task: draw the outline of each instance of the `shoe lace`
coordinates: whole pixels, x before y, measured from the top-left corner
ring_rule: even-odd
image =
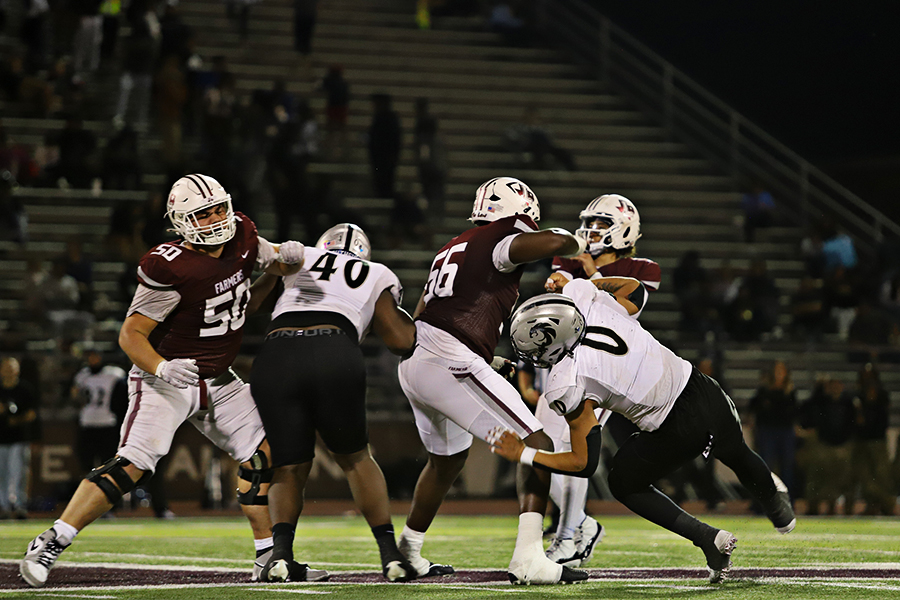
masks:
[[[38,557],[37,562],[49,570],[55,562],[65,547],[60,544],[55,540],[51,540],[46,543],[40,555]]]

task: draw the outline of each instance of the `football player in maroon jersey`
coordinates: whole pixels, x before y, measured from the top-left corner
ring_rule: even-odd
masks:
[[[138,269],[139,285],[119,334],[119,344],[134,364],[129,374],[129,405],[116,455],[85,477],[56,524],[32,541],[20,566],[22,576],[33,588],[42,586],[60,553],[71,544],[78,532],[103,514],[143,479],[152,475],[160,458],[169,452],[175,430],[186,420],[240,463],[239,500],[253,530],[258,557],[253,576],[257,576],[272,545],[265,489],[271,476],[265,431],[247,385],[229,368],[240,348],[246,306],[250,296],[250,276],[255,267],[280,276],[297,272],[303,264],[304,245],[291,241],[275,246],[258,235],[254,223],[245,216],[232,210],[231,197],[214,178],[196,174],[183,177],[174,184],[168,197],[167,215],[182,241],[157,245],[141,259]],[[328,575],[296,564],[291,579],[320,579]]]
[[[539,202],[528,186],[515,178],[499,177],[484,183],[476,192],[471,220],[477,225],[448,242],[435,257],[425,289],[416,310],[417,346],[412,356],[399,363],[400,383],[412,406],[420,436],[428,453],[428,463],[419,477],[411,508],[398,546],[421,576],[443,573],[448,567],[432,564],[420,555],[424,536],[449,489],[465,463],[474,436],[485,440],[491,428],[500,424],[515,431],[533,448],[548,449],[554,446],[510,382],[490,367],[504,320],[509,316],[518,296],[519,282],[526,263],[559,255],[578,256],[585,251],[586,241],[561,229],[540,231],[535,223],[540,217]],[[588,575],[547,560],[541,543],[542,521],[548,497],[549,475],[522,464],[519,476],[520,519],[518,537],[508,572],[511,581],[518,583],[549,584],[583,581]]]
[[[635,257],[635,244],[641,236],[639,211],[630,200],[618,194],[605,194],[593,199],[580,214],[581,225],[575,233],[588,242],[587,251],[579,256],[571,258],[554,257],[553,266],[554,273],[545,284],[547,291],[557,291],[557,282],[583,278],[591,280],[600,289],[618,295],[624,278],[636,279],[644,285],[635,292],[644,297],[644,292],[658,289],[661,277],[661,269],[655,261]],[[554,474],[551,481],[550,496],[560,509],[560,516],[554,539],[547,551],[547,556],[560,564],[571,566],[582,566],[589,561],[597,544],[605,534],[604,528],[584,511],[588,493],[589,479]],[[558,448],[569,448],[569,429],[565,419],[550,409],[543,397],[537,404],[536,415]],[[618,429],[630,433],[636,430],[625,418],[607,411],[605,417],[614,421]],[[636,303],[638,311],[633,318],[639,317],[648,298],[642,297]],[[539,380],[546,378],[540,373]]]

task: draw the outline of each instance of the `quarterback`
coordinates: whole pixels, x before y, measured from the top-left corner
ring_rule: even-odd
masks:
[[[109,510],[126,493],[131,492],[140,481],[152,475],[160,458],[168,453],[176,429],[186,420],[240,463],[239,501],[254,533],[257,558],[253,576],[256,580],[272,544],[265,488],[271,476],[265,432],[249,389],[229,367],[240,349],[245,312],[250,295],[250,277],[255,267],[280,276],[296,272],[303,263],[304,246],[297,241],[274,245],[259,236],[253,221],[232,209],[231,197],[214,178],[196,174],[180,178],[169,191],[166,215],[182,241],[157,245],[141,259],[138,269],[139,284],[119,334],[119,344],[134,364],[128,376],[129,404],[115,456],[89,473],[81,483],[58,521],[30,543],[19,569],[24,580],[33,587],[43,586],[59,555],[71,544],[78,532]],[[309,579],[322,578],[324,571],[309,571]],[[306,573],[305,566],[295,565],[296,571]]]

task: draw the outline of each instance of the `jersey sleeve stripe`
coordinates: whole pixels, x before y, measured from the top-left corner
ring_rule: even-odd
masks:
[[[141,283],[151,289],[163,291],[172,289],[175,287],[171,284],[165,284],[157,282],[148,276],[139,265],[138,268],[138,275]]]
[[[523,221],[518,218],[515,223],[515,228],[521,231],[530,233],[536,230]]]

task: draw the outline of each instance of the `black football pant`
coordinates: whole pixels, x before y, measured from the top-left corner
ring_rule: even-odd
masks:
[[[733,470],[752,496],[764,505],[777,493],[770,469],[760,457],[748,447],[743,438],[739,417],[733,403],[715,380],[694,369],[685,388],[660,428],[652,432],[637,432],[623,444],[615,456],[609,476],[609,487],[616,498],[635,513],[698,544],[715,532],[686,513],[675,503],[651,484],[702,453],[706,457],[714,450],[716,458]]]

